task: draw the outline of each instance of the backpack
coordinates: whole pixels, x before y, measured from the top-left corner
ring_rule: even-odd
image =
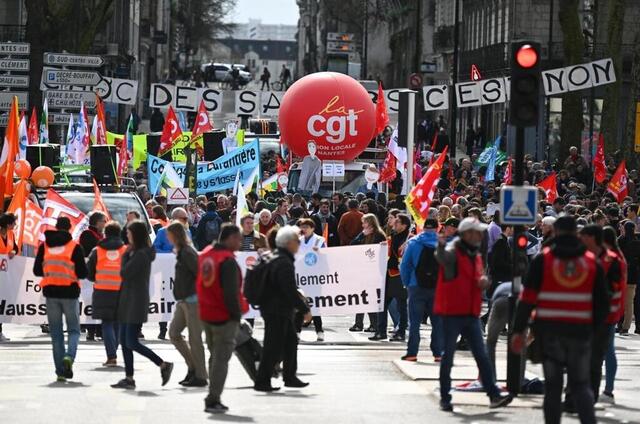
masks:
[[[435,258],[435,249],[426,247],[423,247],[420,256],[415,272],[416,274],[416,279],[419,287],[430,289],[435,289],[438,278],[440,265]]]
[[[207,245],[218,239],[220,231],[221,224],[221,220],[218,216],[215,219],[209,220],[205,223],[205,241]]]
[[[250,305],[260,306],[265,291],[270,265],[276,257],[276,256],[270,253],[264,255],[260,255],[255,263],[247,267],[243,289],[245,298],[246,298]]]

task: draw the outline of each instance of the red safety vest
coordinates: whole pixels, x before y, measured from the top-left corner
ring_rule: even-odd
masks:
[[[592,293],[596,275],[597,263],[594,255],[588,252],[579,257],[568,259],[559,258],[554,255],[551,249],[547,247],[542,250],[544,271],[542,283],[539,292],[527,287],[521,292],[520,301],[536,306],[536,320],[560,322],[574,324],[592,324],[593,302]]]
[[[235,257],[232,251],[220,249],[216,249],[212,246],[208,246],[199,254],[199,269],[196,282],[196,286],[199,308],[200,320],[207,322],[224,322],[229,320],[230,316],[224,302],[223,291],[220,281],[220,266],[226,259],[233,259],[235,264]],[[239,300],[242,314],[246,313],[249,309],[248,304],[242,292],[242,280],[240,268],[238,266],[238,274]]]
[[[43,271],[44,276],[39,284],[43,288],[50,285],[55,286],[70,286],[77,283],[78,279],[75,270],[75,264],[72,259],[73,252],[78,243],[70,241],[62,246],[50,247],[44,244]]]
[[[121,287],[121,282],[122,282],[120,274],[122,258],[126,250],[126,246],[122,246],[118,249],[110,250],[97,246],[97,256],[94,290],[119,291]]]
[[[0,237],[0,254],[7,254],[13,251],[14,251],[15,243],[15,238],[14,231],[9,229],[6,234],[7,238],[6,244],[5,242],[1,236]]]
[[[626,270],[627,266],[625,261],[614,251],[607,249],[603,255],[598,259],[604,271],[605,277],[606,277],[612,264],[618,261],[619,263],[621,273],[619,281],[611,281],[607,280],[612,295],[610,301],[610,310],[606,322],[609,324],[617,324],[624,313],[623,295],[626,284]]]
[[[470,257],[459,248],[455,248],[457,273],[455,277],[451,280],[444,280],[444,270],[442,266],[440,268],[435,294],[435,302],[434,313],[438,315],[453,316],[479,316],[481,311],[482,301],[482,290],[479,286],[479,281],[483,274],[483,269],[482,258],[479,254],[474,257]]]

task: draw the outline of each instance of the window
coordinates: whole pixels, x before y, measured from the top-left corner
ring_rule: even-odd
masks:
[[[263,66],[268,66],[269,63],[268,60],[263,60],[262,63]]]
[[[267,50],[268,52],[268,47],[267,45],[263,45],[262,50],[266,52]]]

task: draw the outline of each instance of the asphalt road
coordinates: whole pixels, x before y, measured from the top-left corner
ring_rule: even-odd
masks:
[[[148,339],[147,344],[166,360],[174,361],[176,365],[172,381],[163,389],[157,368],[144,358],[135,355],[137,391],[112,390],[108,385],[123,377],[123,368],[107,369],[101,367],[105,354],[101,343],[80,343],[73,382],[63,384],[55,383],[49,339],[35,326],[5,325],[5,333],[13,340],[0,345],[0,423],[119,423],[193,423],[215,421],[249,423],[332,423],[489,423],[542,423],[541,396],[520,397],[508,409],[488,410],[486,396],[480,393],[454,393],[455,415],[438,411],[437,384],[437,366],[424,354],[424,362],[403,367],[402,372],[395,362],[405,352],[402,344],[369,342],[364,333],[353,334],[346,331],[352,320],[346,317],[326,319],[326,344],[302,343],[299,352],[299,377],[311,383],[309,387],[301,390],[285,390],[276,394],[258,394],[251,389],[252,383],[237,360],[233,358],[223,401],[231,409],[225,416],[213,416],[202,411],[206,389],[185,389],[177,384],[186,372],[186,368],[171,343],[151,339],[158,333],[155,324],[145,326],[144,332]],[[598,407],[599,422],[610,423],[640,422],[640,335],[619,340],[619,367],[616,394],[618,406]],[[464,352],[456,355],[456,370],[454,385],[475,374],[472,359]],[[305,330],[303,340],[316,340],[313,331]],[[504,367],[504,359],[500,355],[497,368]],[[564,422],[578,422],[575,417],[565,417]],[[532,366],[529,370],[535,374],[539,371]]]

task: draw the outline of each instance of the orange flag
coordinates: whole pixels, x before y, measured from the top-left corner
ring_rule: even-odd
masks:
[[[13,179],[15,158],[18,152],[19,146],[19,122],[18,101],[16,96],[14,96],[12,102],[6,129],[4,142],[0,156],[0,200],[2,204],[0,204],[0,210],[4,209],[4,196],[13,196]]]
[[[378,90],[376,106],[376,135],[381,134],[389,123],[389,117],[384,96],[383,88],[381,83],[379,83]]]
[[[422,227],[428,215],[429,208],[432,201],[437,184],[439,181],[445,159],[447,154],[448,146],[446,146],[442,153],[430,166],[422,178],[410,192],[406,198],[405,203],[409,212],[413,217],[417,224]]]
[[[628,194],[628,177],[625,160],[623,160],[618,167],[616,171],[612,177],[607,187],[607,191],[613,195],[616,199],[618,203],[622,203],[624,199]]]
[[[28,182],[25,180],[21,180],[18,184],[11,202],[6,211],[16,216],[17,220],[14,230],[14,234],[17,246],[21,250],[25,221],[24,219],[26,206],[26,202],[28,195]]]
[[[107,217],[108,221],[112,219],[108,210],[101,196],[101,193],[95,179],[93,179],[94,197],[93,211],[98,211],[104,213]]]

